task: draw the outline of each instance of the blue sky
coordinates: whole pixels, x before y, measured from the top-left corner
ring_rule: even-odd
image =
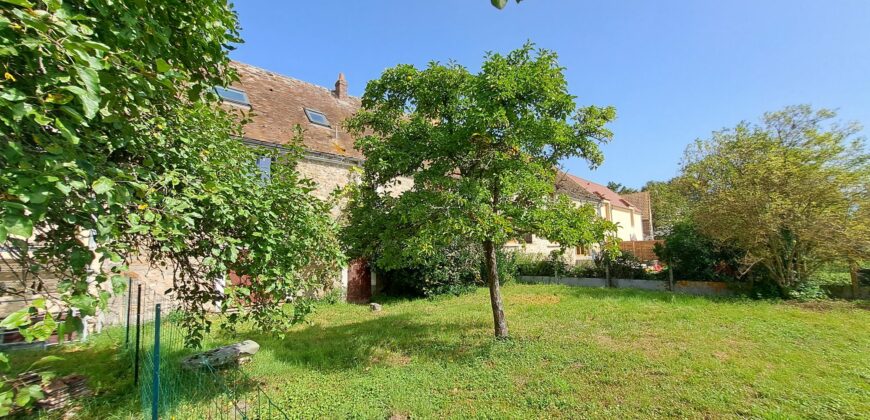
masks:
[[[648,180],[664,180],[676,175],[684,147],[696,138],[707,138],[711,131],[734,125],[741,120],[756,120],[765,112],[800,103],[839,109],[841,119],[870,124],[870,0],[725,0],[631,0],[609,1],[563,0],[527,0],[498,11],[485,0],[329,0],[303,1],[239,0],[236,5],[246,42],[232,53],[232,58],[331,88],[339,71],[345,73],[352,95],[361,95],[367,81],[378,77],[383,70],[402,62],[423,66],[430,61],[455,60],[471,69],[477,69],[486,51],[508,52],[528,40],[559,53],[571,90],[580,105],[614,105],[617,109],[613,142],[603,147],[606,163],[592,172],[582,160],[565,161],[567,170],[601,184],[611,180],[639,188]]]

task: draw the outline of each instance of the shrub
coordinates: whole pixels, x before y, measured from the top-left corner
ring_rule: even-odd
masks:
[[[378,272],[379,279],[386,285],[382,293],[395,296],[414,297],[429,297],[448,294],[457,295],[467,292],[485,283],[485,267],[482,249],[478,243],[465,242],[453,244],[442,253],[422,264],[412,267]],[[512,252],[499,250],[497,254],[499,278],[502,286],[516,279],[517,272],[517,256]]]
[[[519,275],[530,276],[564,276],[569,275],[570,266],[564,260],[564,259],[558,251],[554,251],[548,257],[541,254],[516,253],[516,270]]]
[[[735,249],[717,245],[709,238],[700,233],[691,222],[682,222],[674,225],[662,244],[656,244],[655,253],[661,260],[667,262],[669,270],[673,270],[674,278],[681,280],[737,280],[738,266],[738,260],[742,253]]]
[[[623,251],[617,256],[609,261],[610,278],[635,279],[644,279],[653,278],[653,276],[647,274],[646,271],[638,259],[631,252]],[[593,260],[595,268],[597,273],[597,277],[606,277],[607,273],[607,253],[598,253]]]

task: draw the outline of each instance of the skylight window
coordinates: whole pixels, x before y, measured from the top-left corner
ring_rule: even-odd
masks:
[[[250,103],[247,94],[243,91],[237,89],[225,87],[219,87],[217,86],[213,88],[222,100],[242,105],[250,106]]]
[[[326,116],[323,113],[306,108],[304,110],[309,121],[314,124],[320,125],[326,127],[331,127],[329,122]]]

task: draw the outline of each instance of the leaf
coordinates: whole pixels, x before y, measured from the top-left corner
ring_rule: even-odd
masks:
[[[76,66],[76,70],[79,77],[82,81],[86,88],[88,92],[94,94],[92,95],[98,96],[100,91],[100,82],[98,73],[93,69],[88,67],[80,66]]]
[[[11,213],[7,213],[4,219],[4,223],[7,234],[16,235],[23,238],[29,238],[32,236],[33,226],[33,221],[22,214]]]
[[[114,187],[115,183],[110,179],[106,177],[101,177],[93,183],[92,186],[93,191],[98,194],[104,194],[110,191]]]
[[[9,315],[0,323],[0,327],[8,329],[16,329],[30,324],[30,314],[29,307],[25,307]]]
[[[508,1],[509,0],[491,0],[491,4],[497,8],[499,9],[503,9],[506,5]]]
[[[43,398],[44,396],[40,385],[30,385],[30,386],[20,389],[19,390],[15,400],[15,404],[20,407],[24,407],[27,406],[31,403],[39,400]]]
[[[49,363],[52,362],[65,360],[61,357],[53,355],[48,355],[50,356],[45,356],[33,362],[31,366],[36,366]]]
[[[25,95],[19,90],[15,88],[9,88],[3,90],[0,94],[0,99],[4,99],[10,101],[22,101],[26,99],[26,95]]]
[[[90,119],[94,117],[99,109],[100,102],[99,98],[96,94],[77,86],[65,86],[64,89],[72,93],[78,97],[83,106],[84,114],[87,119]]]
[[[11,4],[22,7],[27,8],[32,8],[33,4],[26,0],[0,0],[1,1],[5,3]]]
[[[46,300],[45,298],[36,298],[38,299],[34,299],[30,306],[32,306],[39,309],[44,309]]]
[[[170,70],[171,68],[169,64],[163,59],[162,58],[158,58],[155,62],[156,68],[159,73],[164,73]]]
[[[126,289],[127,285],[127,281],[125,277],[120,275],[113,275],[111,278],[112,287],[114,294],[118,295],[122,294]]]

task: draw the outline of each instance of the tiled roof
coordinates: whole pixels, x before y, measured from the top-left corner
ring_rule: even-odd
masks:
[[[353,147],[354,138],[342,128],[342,122],[356,112],[362,106],[359,98],[348,96],[340,98],[330,89],[315,85],[239,62],[232,62],[233,67],[239,72],[240,80],[231,87],[245,91],[251,105],[251,121],[244,128],[244,136],[249,139],[272,144],[287,144],[295,134],[294,127],[298,124],[304,129],[303,142],[305,148],[317,152],[362,159],[362,154]],[[305,108],[317,111],[325,115],[330,122],[331,128],[310,123],[305,113]]]
[[[566,172],[562,171],[558,171],[556,177],[556,190],[576,199],[597,202],[601,200],[601,198],[590,192],[578,182],[575,178]]]
[[[590,193],[594,194],[601,199],[609,201],[614,206],[618,207],[636,209],[632,204],[615,192],[603,185],[595,183],[573,175],[571,174],[565,173],[568,177]]]

